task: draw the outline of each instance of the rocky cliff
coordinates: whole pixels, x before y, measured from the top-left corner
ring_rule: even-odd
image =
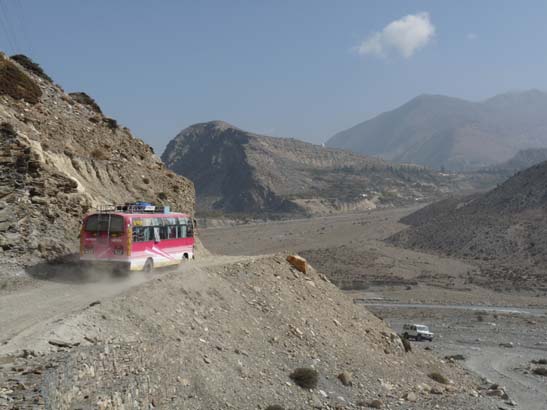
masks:
[[[148,145],[132,135],[128,128],[119,126],[115,120],[104,116],[90,97],[83,93],[67,94],[46,76],[40,75],[40,66],[27,64],[25,59],[9,59],[0,52],[0,254],[9,259],[25,263],[41,258],[52,258],[74,251],[82,215],[101,204],[121,203],[139,199],[168,204],[179,211],[194,212],[194,187],[190,181],[169,171]]]
[[[250,133],[221,121],[214,121],[193,125],[180,132],[168,145],[162,157],[167,166],[175,172],[189,177],[196,183],[198,210],[205,213],[217,210],[222,212],[259,214],[264,213],[287,214],[302,213],[315,214],[373,208],[380,206],[408,204],[430,199],[457,186],[453,178],[415,165],[395,165],[376,158],[368,157],[341,150],[330,149],[289,138],[277,138]]]

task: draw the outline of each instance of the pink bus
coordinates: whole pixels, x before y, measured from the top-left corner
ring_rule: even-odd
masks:
[[[149,272],[155,267],[181,264],[182,261],[194,258],[194,227],[192,218],[188,214],[170,212],[168,207],[159,207],[147,203],[139,202],[121,206],[103,207],[97,212],[84,217],[80,235],[80,260],[97,263],[105,263],[117,270],[127,271],[142,270]]]

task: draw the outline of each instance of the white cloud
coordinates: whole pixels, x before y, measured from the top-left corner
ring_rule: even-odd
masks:
[[[478,36],[474,33],[468,33],[466,37],[467,39],[471,41],[476,39],[477,37]]]
[[[410,57],[419,49],[427,45],[431,40],[435,33],[435,28],[431,21],[428,13],[423,12],[412,15],[408,15],[390,23],[380,31],[372,34],[357,47],[357,52],[362,55],[369,55],[384,56],[393,50],[399,53],[406,58]]]

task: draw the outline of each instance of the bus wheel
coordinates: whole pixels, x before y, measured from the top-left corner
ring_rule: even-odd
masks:
[[[189,259],[189,255],[186,253],[184,253],[183,256],[182,260],[185,261],[187,261]]]
[[[143,270],[145,273],[149,273],[152,272],[153,268],[153,260],[150,258],[148,258],[145,263]]]

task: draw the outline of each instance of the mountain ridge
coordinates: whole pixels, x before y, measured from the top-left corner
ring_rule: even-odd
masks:
[[[477,169],[507,160],[521,148],[532,148],[547,145],[547,93],[537,90],[501,94],[478,102],[467,101],[463,99],[435,94],[422,94],[400,106],[338,133],[327,140],[326,146],[350,150],[361,153],[380,156],[385,159],[397,162],[411,162],[439,169],[443,167],[455,170]],[[519,135],[518,142],[514,136]]]
[[[272,137],[245,131],[235,127],[227,127],[224,121],[219,128],[217,121],[195,124],[184,129],[168,144],[161,158],[171,170],[190,177],[196,184],[198,191],[198,209],[205,211],[220,210],[231,213],[316,213],[355,209],[369,209],[385,203],[399,204],[422,200],[453,189],[454,181],[426,168],[410,164],[391,164],[381,159],[357,154],[342,150],[323,147],[291,138]]]

